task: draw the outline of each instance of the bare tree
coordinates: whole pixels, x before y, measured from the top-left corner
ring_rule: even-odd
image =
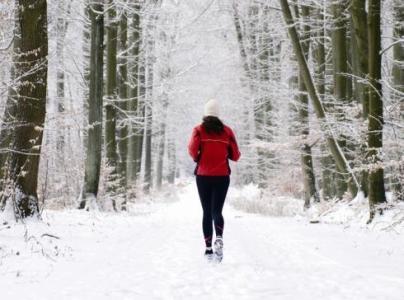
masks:
[[[344,154],[338,144],[335,135],[327,121],[325,111],[323,105],[320,100],[307,64],[301,44],[291,12],[289,5],[287,0],[280,0],[282,10],[285,22],[287,25],[289,34],[295,54],[297,58],[300,70],[307,90],[311,99],[318,119],[319,119],[321,128],[326,139],[329,149],[333,156],[338,168],[346,174],[349,174],[349,180],[353,181],[358,188],[359,186],[356,177],[349,165]]]

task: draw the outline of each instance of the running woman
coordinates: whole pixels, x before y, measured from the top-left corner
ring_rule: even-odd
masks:
[[[223,124],[219,117],[219,107],[217,101],[213,99],[205,103],[203,122],[194,128],[192,134],[188,147],[188,151],[190,155],[197,164],[195,170],[196,182],[203,211],[203,232],[206,246],[205,255],[208,259],[213,259],[215,253],[217,259],[221,261],[223,254],[223,238],[224,220],[222,215],[222,211],[230,181],[230,169],[228,159],[236,161],[240,158],[240,154],[234,133],[231,128]],[[214,249],[212,249],[213,229],[213,222],[216,238],[214,244]]]

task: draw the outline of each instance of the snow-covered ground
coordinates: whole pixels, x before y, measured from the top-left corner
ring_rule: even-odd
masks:
[[[225,257],[221,264],[208,263],[203,257],[204,248],[201,230],[201,210],[195,186],[190,184],[179,188],[178,201],[148,205],[135,205],[129,213],[109,213],[72,211],[44,211],[43,216],[44,222],[28,221],[26,225],[12,223],[0,225],[0,283],[1,299],[300,299],[398,299],[404,299],[404,238],[395,232],[384,232],[326,224],[311,224],[304,218],[258,216],[240,212],[225,205]]]

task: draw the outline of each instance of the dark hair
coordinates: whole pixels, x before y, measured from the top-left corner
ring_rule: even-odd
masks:
[[[224,125],[221,120],[217,117],[213,116],[205,116],[204,118],[203,116],[203,121],[202,125],[205,129],[207,133],[213,133],[220,134],[224,129]]]

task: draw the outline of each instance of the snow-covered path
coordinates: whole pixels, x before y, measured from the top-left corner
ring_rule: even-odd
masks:
[[[22,228],[15,225],[10,229],[0,229],[0,281],[1,299],[300,299],[404,299],[404,239],[398,235],[360,231],[331,225],[313,224],[289,218],[273,218],[241,213],[225,206],[225,257],[222,264],[207,263],[202,256],[204,246],[201,236],[201,210],[194,185],[189,185],[180,192],[178,202],[163,205],[153,213],[139,216],[116,214],[97,214],[73,211],[63,212],[47,212],[44,217],[50,225],[31,224],[28,229],[28,242],[22,242]],[[41,237],[41,233],[51,233],[59,236],[60,240],[45,235]],[[21,234],[15,235],[19,229]]]

